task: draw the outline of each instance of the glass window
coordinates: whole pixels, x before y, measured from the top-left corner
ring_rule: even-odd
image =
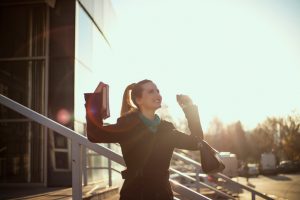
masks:
[[[43,80],[44,66],[44,61],[0,61],[0,87],[1,93],[23,105],[29,107],[38,112],[42,111],[43,88],[44,86]],[[0,105],[0,119],[24,119],[24,116],[13,111],[4,106]]]
[[[80,0],[80,1],[85,8],[89,13],[95,21],[99,27],[104,28],[104,11],[105,13],[104,5],[109,3],[108,1],[102,0],[101,1],[95,0]]]
[[[26,118],[22,115],[4,106],[0,105],[0,182],[14,183],[25,182],[41,182],[42,148],[42,127]],[[43,79],[44,61],[38,61],[34,62],[28,61],[11,61],[7,62],[0,62],[0,93],[18,102],[39,112],[42,110],[43,88]]]
[[[54,140],[55,144],[55,148],[58,149],[67,149],[68,147],[68,142],[67,138],[59,134],[55,133],[54,134],[54,138],[55,138]],[[67,160],[66,161],[67,163]]]
[[[28,150],[27,146],[28,134],[29,122],[23,123],[0,123],[1,134],[0,141],[0,147],[2,151],[0,153],[0,157],[2,161],[2,165],[0,175],[1,173],[0,182],[26,182],[28,173]]]
[[[69,169],[68,158],[68,152],[55,152],[55,164],[56,169]]]
[[[0,7],[0,42],[1,46],[0,51],[0,93],[23,105],[32,109],[40,113],[44,112],[45,63],[44,59],[37,61],[32,58],[36,56],[45,56],[46,26],[46,4],[7,5],[3,3]],[[33,183],[42,182],[42,157],[43,151],[42,147],[43,139],[43,128],[38,124],[15,112],[4,106],[0,105],[0,183]]]
[[[0,51],[0,58],[22,57],[29,56],[40,56],[45,55],[45,36],[44,38],[45,28],[44,24],[45,18],[45,5],[24,5],[20,6],[0,6],[0,42],[1,46]]]

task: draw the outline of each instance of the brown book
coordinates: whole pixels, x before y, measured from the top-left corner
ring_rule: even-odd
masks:
[[[89,115],[93,115],[93,117],[98,118],[105,119],[109,117],[110,116],[109,101],[109,85],[102,82],[100,82],[93,93],[86,93],[84,94],[86,102],[87,110],[87,111]]]

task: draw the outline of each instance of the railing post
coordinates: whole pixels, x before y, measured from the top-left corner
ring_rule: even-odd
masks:
[[[82,199],[82,175],[81,164],[82,166],[81,159],[81,145],[75,141],[72,140],[72,199],[74,200],[78,200]]]
[[[253,200],[257,199],[255,197],[255,193],[253,192],[251,192],[252,196],[252,200]]]
[[[83,185],[86,186],[87,186],[88,182],[87,167],[87,148],[84,146],[82,146],[82,163],[83,179]]]
[[[195,170],[196,170],[195,176],[196,178],[196,186],[197,192],[200,192],[200,185],[199,181],[200,183],[199,173],[200,171],[198,166],[197,165]]]
[[[110,158],[108,158],[108,174],[109,182],[109,186],[112,186],[112,162]],[[108,143],[108,148],[111,149],[111,145],[112,144]]]

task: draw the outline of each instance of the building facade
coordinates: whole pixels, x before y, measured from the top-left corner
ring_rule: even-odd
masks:
[[[84,135],[84,104],[83,93],[92,90],[96,85],[100,78],[95,76],[94,72],[107,66],[111,60],[111,49],[109,43],[109,28],[115,16],[111,1],[105,0],[5,0],[0,2],[0,93]],[[40,125],[5,107],[0,104],[0,185],[22,185],[71,186],[71,145],[68,139]],[[108,178],[105,173],[88,171],[90,181]],[[89,158],[89,163],[104,167],[107,162],[104,157]]]

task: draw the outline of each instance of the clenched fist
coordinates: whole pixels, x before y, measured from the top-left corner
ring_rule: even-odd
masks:
[[[181,95],[176,95],[177,101],[179,105],[183,108],[189,105],[192,105],[193,104],[192,100],[188,95],[184,95],[180,94]]]

